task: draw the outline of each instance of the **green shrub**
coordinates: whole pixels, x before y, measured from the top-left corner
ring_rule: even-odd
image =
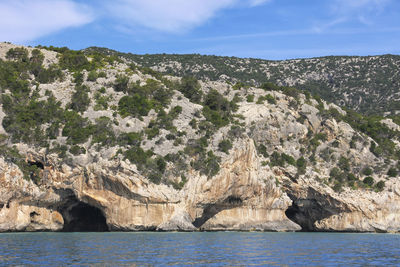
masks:
[[[95,111],[100,110],[107,110],[108,108],[108,102],[110,101],[110,97],[99,95],[101,94],[97,94],[95,95],[96,105],[95,104],[94,109]]]
[[[150,101],[144,97],[137,94],[132,95],[134,96],[123,96],[120,100],[118,104],[118,108],[119,112],[122,117],[130,116],[135,117],[147,116],[148,112],[152,109],[152,105],[151,101]]]
[[[153,125],[153,126],[146,129],[145,128],[145,132],[146,134],[148,139],[150,140],[159,135],[159,128],[155,125]]]
[[[370,187],[374,184],[374,180],[373,177],[369,176],[365,178],[364,177],[363,183]]]
[[[70,151],[70,153],[76,156],[77,155],[84,154],[86,153],[86,149],[80,146],[76,145],[75,145],[71,147],[69,151]]]
[[[197,129],[197,120],[193,118],[189,123],[189,124],[193,129]]]
[[[373,172],[371,168],[367,167],[365,167],[362,172],[363,174],[368,176],[372,175]]]
[[[124,152],[124,155],[127,160],[128,158],[130,162],[136,164],[139,170],[143,170],[147,161],[147,159],[151,157],[154,154],[150,151],[145,151],[141,148],[138,146],[133,146],[128,150]]]
[[[210,151],[206,154],[207,153],[200,153],[197,159],[191,163],[192,167],[196,170],[200,171],[200,173],[207,176],[208,177],[212,177],[216,175],[219,172],[220,168],[219,164],[220,162],[220,158],[214,155],[212,151]]]
[[[268,103],[271,104],[276,104],[276,100],[275,99],[272,95],[268,94],[264,96],[260,96],[257,101],[257,104],[263,104],[266,99]]]
[[[103,116],[101,117],[96,119],[96,124],[91,127],[92,141],[93,145],[97,143],[102,145],[103,146],[110,146],[114,144],[116,140],[112,125],[112,122],[110,118]]]
[[[307,161],[306,161],[304,157],[300,157],[296,162],[296,166],[299,168],[305,168],[306,166]]]
[[[340,182],[336,182],[333,187],[333,190],[336,192],[341,192],[342,190],[342,184]]]
[[[212,110],[207,106],[206,105],[203,109],[203,116],[217,128],[219,128],[225,126],[229,124],[229,120],[228,118],[223,116],[224,115],[218,112],[219,111]]]
[[[87,81],[95,82],[97,80],[98,76],[97,72],[94,70],[90,71],[88,74]]]
[[[157,156],[156,161],[157,167],[159,172],[164,173],[166,168],[166,162],[163,157],[159,156]]]
[[[398,173],[397,169],[392,167],[392,168],[389,169],[387,173],[388,176],[391,177],[396,177]]]
[[[342,156],[341,156],[339,160],[338,165],[340,169],[347,172],[350,171],[350,165],[349,161],[346,157]]]
[[[262,90],[263,89],[269,91],[279,91],[280,89],[280,87],[270,82],[268,82],[261,85]]]
[[[107,78],[107,76],[106,72],[102,71],[98,73],[98,78]]]
[[[37,184],[40,180],[40,173],[38,167],[35,165],[31,165],[27,162],[25,161],[25,157],[21,155],[20,155],[18,150],[15,146],[13,147],[9,147],[4,145],[0,145],[0,153],[6,162],[11,162],[18,166],[20,170],[21,170],[23,174],[23,178],[27,180],[31,180]]]
[[[129,88],[129,77],[128,77],[124,75],[117,75],[113,86],[115,91],[120,92],[127,92]]]
[[[287,163],[291,165],[296,166],[296,160],[291,156],[284,153],[281,154],[282,159],[286,161]]]
[[[173,183],[173,187],[177,190],[181,190],[184,186],[186,184],[187,180],[186,176],[182,174],[181,177],[181,181],[178,183]]]
[[[242,82],[237,82],[233,87],[232,86],[233,90],[239,90],[245,86]]]
[[[91,125],[87,118],[82,118],[77,112],[73,111],[66,111],[64,115],[65,117],[65,125],[62,131],[62,135],[67,137],[67,139],[68,143],[73,144],[80,144],[86,142],[91,134]]]
[[[59,63],[62,69],[68,69],[72,72],[80,71],[84,69],[88,70],[92,67],[90,63],[87,59],[85,55],[80,51],[66,50],[63,52],[61,52]]]
[[[57,65],[50,65],[47,69],[43,67],[40,62],[40,65],[36,66],[32,70],[32,75],[33,73],[36,79],[39,83],[51,83],[57,80],[62,80],[64,76],[64,75]]]
[[[229,137],[233,138],[237,138],[237,139],[242,137],[244,132],[245,132],[245,129],[241,127],[236,125],[232,125],[229,131],[228,132]]]
[[[122,133],[119,135],[117,140],[119,145],[122,146],[140,146],[140,144],[142,140],[142,133],[132,132],[128,132],[130,133]]]
[[[229,124],[232,109],[231,107],[231,103],[225,98],[217,91],[213,89],[211,89],[204,99],[203,106],[203,116],[209,121],[217,128],[219,128]]]
[[[22,62],[27,62],[28,60],[28,51],[26,48],[20,47],[15,47],[17,48],[12,48],[7,51],[6,56],[7,59],[10,59]]]
[[[247,95],[246,100],[248,102],[254,102],[254,95]]]
[[[204,136],[198,139],[189,139],[184,150],[184,153],[190,156],[194,156],[198,154],[205,153],[205,149],[207,148],[208,144],[207,138]]]
[[[257,149],[258,153],[262,155],[263,157],[268,158],[269,156],[268,152],[267,151],[267,147],[263,144],[259,144],[261,145],[257,146]]]
[[[155,87],[150,91],[152,92],[151,94],[153,97],[154,101],[156,101],[162,107],[163,107],[167,106],[170,102],[171,98],[173,94],[172,91],[167,88],[165,88],[158,82],[157,82]],[[149,84],[145,85],[148,86],[148,85]]]
[[[382,191],[383,190],[385,186],[385,182],[381,180],[382,181],[379,181],[376,185],[377,192],[378,191]]]
[[[357,177],[352,173],[348,173],[347,178],[348,181],[356,181],[357,179]]]
[[[73,74],[74,80],[74,82],[76,85],[77,86],[83,85],[82,84],[84,81],[84,77],[83,73],[79,71],[80,72],[76,72]]]
[[[162,179],[162,174],[161,174],[157,172],[150,172],[147,176],[147,177],[152,183],[156,184],[160,184]]]
[[[196,78],[187,76],[182,78],[180,83],[178,87],[178,89],[182,94],[192,102],[195,103],[199,103],[201,102],[202,94],[200,83],[198,82]]]
[[[227,154],[228,154],[230,149],[232,148],[232,144],[230,140],[225,140],[227,139],[223,140],[218,144],[218,146],[219,150]]]
[[[271,166],[277,166],[284,167],[285,163],[285,161],[278,152],[275,151],[271,154],[270,159]]]
[[[29,98],[25,99],[25,97],[20,98],[13,95],[7,95],[3,94],[1,97],[1,102],[3,106],[3,110],[6,114],[2,122],[2,125],[8,134],[10,135],[13,142],[17,142],[22,141],[29,144],[35,144],[41,146],[45,145],[46,137],[43,130],[42,125],[46,123],[56,126],[62,119],[62,114],[61,103],[57,101],[54,96],[50,95],[47,100],[37,101],[37,95],[33,95]]]
[[[76,85],[74,94],[72,95],[71,102],[68,107],[78,112],[83,113],[83,112],[87,110],[87,109],[90,104],[90,99],[88,95],[88,93],[89,89],[85,86],[81,85],[82,86],[77,86]]]

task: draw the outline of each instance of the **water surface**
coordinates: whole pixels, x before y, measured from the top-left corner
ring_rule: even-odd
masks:
[[[49,266],[72,265],[80,266],[90,265],[109,266],[124,265],[128,266],[143,265],[205,265],[209,266],[256,265],[367,265],[400,265],[400,235],[390,234],[353,234],[331,233],[272,233],[218,232],[186,233],[141,233],[18,233],[0,234],[0,265],[28,265]]]

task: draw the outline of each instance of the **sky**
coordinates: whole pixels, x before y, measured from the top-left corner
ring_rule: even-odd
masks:
[[[304,58],[333,55],[361,55],[400,54],[400,0],[394,0],[111,0],[0,0],[0,40],[22,45],[66,46],[72,49],[81,49],[92,46],[99,46],[136,54],[170,53],[185,54],[189,53],[270,59],[281,59]]]

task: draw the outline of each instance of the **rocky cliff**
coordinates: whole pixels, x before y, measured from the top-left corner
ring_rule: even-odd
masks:
[[[384,120],[367,118],[288,87],[266,86],[262,88],[233,88],[230,84],[161,75],[125,59],[99,54],[84,55],[80,52],[54,48],[23,48],[4,43],[0,46],[1,126],[0,133],[0,231],[196,231],[200,230],[315,231],[400,232],[400,180],[398,176],[399,126],[389,119]]]

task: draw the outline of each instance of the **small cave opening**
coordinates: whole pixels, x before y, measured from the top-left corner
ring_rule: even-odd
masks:
[[[86,203],[79,201],[75,198],[62,208],[60,210],[64,220],[64,226],[62,230],[64,232],[104,232],[109,231],[106,221],[106,219],[101,210],[96,207],[90,205]]]
[[[228,197],[224,202],[228,204],[235,205],[239,205],[243,203],[241,202],[243,202],[241,198],[236,196],[231,195],[231,196]]]
[[[41,215],[34,211],[30,213],[30,218],[32,218],[36,216]]]
[[[27,163],[31,166],[36,166],[37,168],[44,169],[44,164],[42,162],[38,161],[28,161]]]

